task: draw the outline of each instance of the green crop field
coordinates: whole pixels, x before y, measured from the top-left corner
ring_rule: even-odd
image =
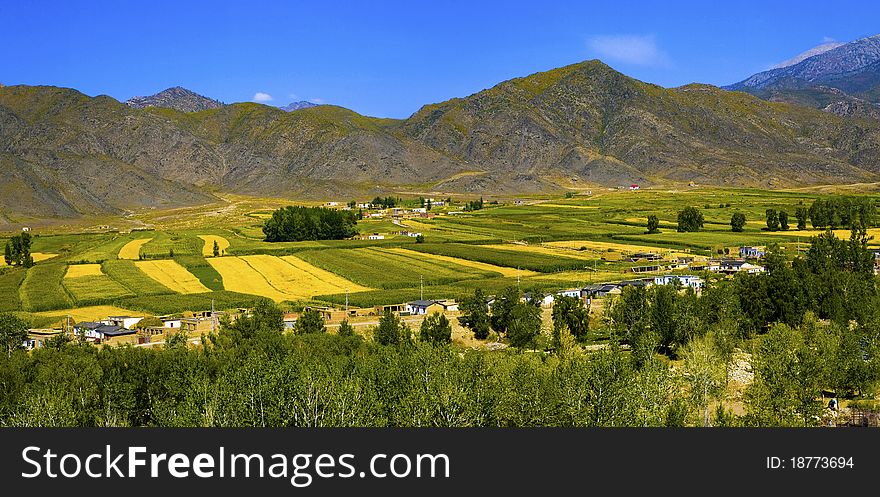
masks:
[[[61,283],[67,269],[67,265],[58,263],[45,263],[36,265],[28,270],[20,291],[22,307],[29,311],[38,311],[60,309],[73,307],[74,302]]]
[[[26,271],[19,269],[0,269],[0,312],[21,310],[21,301],[19,293],[19,289],[26,275]]]
[[[508,250],[477,245],[451,243],[441,244],[426,244],[413,245],[412,250],[476,261],[496,265],[548,273],[561,271],[583,269],[588,266],[592,266],[592,262],[585,260],[578,260],[573,258],[520,251],[514,249]]]
[[[228,291],[215,291],[210,293],[192,294],[175,294],[173,298],[163,295],[146,296],[117,299],[114,304],[118,307],[160,315],[175,314],[190,310],[210,310],[213,302],[214,308],[220,310],[252,306],[260,297]]]
[[[437,285],[472,278],[490,278],[500,276],[499,274],[451,263],[408,256],[375,248],[359,248],[357,249],[330,249],[299,252],[297,256],[318,267],[335,273],[354,282],[368,287],[389,289],[419,286],[420,276],[422,284]]]
[[[206,261],[204,257],[199,254],[197,255],[187,255],[175,257],[175,261],[185,268],[197,278],[206,287],[214,291],[224,290],[223,281],[222,276]]]
[[[77,306],[98,305],[111,303],[117,299],[123,297],[134,296],[132,292],[105,274],[98,276],[82,276],[74,278],[65,278],[62,283],[68,293],[73,299]]]
[[[174,292],[145,274],[130,260],[108,260],[102,264],[102,269],[104,273],[135,295],[157,295],[174,293]]]

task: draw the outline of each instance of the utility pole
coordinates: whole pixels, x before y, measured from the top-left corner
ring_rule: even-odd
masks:
[[[420,300],[424,300],[423,289],[423,277],[420,273]]]
[[[517,285],[518,291],[520,288],[520,269],[518,265],[517,270]]]
[[[215,316],[214,299],[212,299],[211,310],[212,330],[212,334],[216,334],[216,321]]]
[[[345,301],[345,309],[347,313],[349,306],[348,300],[349,290],[350,289],[346,288]]]

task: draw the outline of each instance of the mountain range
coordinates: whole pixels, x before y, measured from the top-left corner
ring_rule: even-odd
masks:
[[[308,101],[296,101],[298,102],[293,102],[285,106],[278,107],[281,109],[288,112],[317,106],[318,104],[313,103]]]
[[[404,120],[369,118],[339,106],[321,105],[290,112],[257,103],[238,103],[193,111],[194,107],[155,103],[141,109],[106,96],[90,97],[72,89],[43,86],[6,86],[0,92],[0,224],[45,217],[75,217],[91,214],[116,214],[133,209],[190,205],[208,202],[217,191],[287,197],[348,198],[398,190],[483,194],[518,194],[636,183],[672,185],[691,183],[772,188],[816,184],[880,181],[880,121],[841,116],[806,107],[766,101],[749,94],[698,84],[669,89],[632,79],[597,61],[588,61],[504,82],[464,98],[424,106]]]
[[[750,93],[766,100],[791,103],[822,109],[842,116],[880,119],[880,34],[847,43],[826,43],[772,69],[754,75],[725,89]]]

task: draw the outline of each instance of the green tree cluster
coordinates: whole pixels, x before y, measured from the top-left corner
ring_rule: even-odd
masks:
[[[263,231],[266,241],[273,242],[342,239],[349,238],[357,234],[357,218],[351,211],[347,211],[317,207],[288,206],[276,210],[263,226]]]

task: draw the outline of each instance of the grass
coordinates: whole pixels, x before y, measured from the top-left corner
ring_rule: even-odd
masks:
[[[204,241],[204,245],[202,249],[202,255],[208,257],[213,255],[213,247],[215,242],[217,243],[219,252],[223,255],[230,246],[229,242],[226,238],[216,235],[197,235]]]
[[[148,276],[164,286],[175,292],[183,294],[200,293],[208,292],[211,290],[206,287],[193,275],[182,266],[173,260],[149,260],[145,261],[138,261],[134,264]]]
[[[134,261],[126,260],[108,260],[103,263],[102,268],[104,273],[136,295],[158,295],[175,293],[172,290],[147,275],[137,267]]]
[[[20,298],[23,309],[30,311],[38,311],[69,308],[74,306],[74,302],[61,284],[68,265],[59,263],[44,263],[36,265],[28,270],[20,289]]]

